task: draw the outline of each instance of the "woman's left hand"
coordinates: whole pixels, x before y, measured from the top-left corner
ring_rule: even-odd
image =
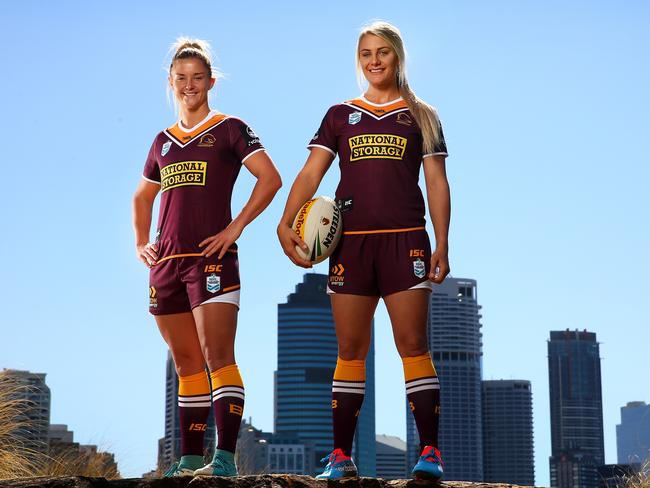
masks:
[[[449,273],[450,269],[447,249],[441,248],[436,248],[431,257],[431,264],[429,276],[429,280],[430,280],[438,284],[442,283],[445,278]]]
[[[222,259],[225,254],[232,245],[240,236],[243,230],[244,229],[233,220],[223,231],[213,236],[208,237],[199,243],[199,247],[205,247],[202,253],[205,257],[209,257],[218,252],[218,259]]]

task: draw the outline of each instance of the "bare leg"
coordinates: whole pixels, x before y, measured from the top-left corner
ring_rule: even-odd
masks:
[[[196,327],[202,351],[210,371],[215,371],[227,365],[235,364],[234,344],[236,332],[238,308],[234,304],[224,303],[210,303],[193,308],[192,313],[196,322]]]
[[[383,297],[391,320],[395,342],[401,358],[418,356],[424,354],[428,351],[427,336],[427,318],[430,292],[427,290],[418,289],[399,292]]]
[[[334,294],[331,298],[339,351],[338,354],[340,358],[346,360],[365,359],[369,349],[371,334],[371,324],[378,301],[378,297],[356,295]]]
[[[195,322],[191,312],[155,316],[156,322],[163,338],[168,345],[174,361],[178,376],[189,376],[195,374],[204,370],[205,364]]]

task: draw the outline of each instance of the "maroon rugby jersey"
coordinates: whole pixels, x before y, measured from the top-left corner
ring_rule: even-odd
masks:
[[[447,156],[447,149],[441,129],[439,143],[432,154],[423,155],[423,141],[421,131],[404,100],[400,99],[384,104],[374,104],[362,97],[330,107],[318,131],[307,148],[321,147],[338,156],[341,176],[336,195],[341,207],[345,232],[381,231],[425,227],[425,208],[422,193],[418,185],[419,173],[423,157],[431,155]]]
[[[231,197],[234,184],[243,162],[254,153],[264,149],[254,131],[240,119],[211,111],[206,118],[190,130],[182,128],[179,123],[159,133],[153,141],[145,166],[143,176],[146,180],[161,185],[161,200],[156,241],[159,245],[159,259],[200,254],[202,250],[198,245],[202,240],[223,230],[231,221]]]

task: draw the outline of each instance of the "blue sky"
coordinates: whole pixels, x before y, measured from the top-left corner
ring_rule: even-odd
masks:
[[[415,92],[439,108],[450,152],[447,166],[454,201],[449,251],[453,276],[478,279],[478,299],[483,307],[484,379],[529,379],[533,385],[537,485],[547,485],[550,447],[546,345],[550,330],[584,328],[597,333],[601,346],[607,462],[616,462],[615,424],[620,421],[619,408],[632,399],[650,401],[650,383],[644,380],[650,336],[647,308],[649,291],[648,161],[650,7],[643,1],[474,2],[470,1],[340,2],[214,2],[13,2],[4,6],[0,26],[0,92],[4,94],[2,169],[0,254],[5,258],[0,286],[1,321],[0,366],[46,373],[52,393],[52,422],[69,424],[78,442],[93,443],[115,452],[123,475],[136,476],[155,467],[157,439],[162,436],[165,346],[147,310],[147,270],[135,259],[130,214],[131,199],[153,136],[176,119],[165,95],[165,55],[173,39],[182,34],[211,39],[224,80],[218,81],[212,107],[241,117],[255,127],[286,182],[270,209],[246,230],[239,241],[243,289],[236,353],[247,389],[246,416],[259,428],[272,430],[272,378],[276,355],[276,307],[303,277],[286,259],[275,241],[275,229],[291,183],[307,154],[305,147],[329,105],[358,95],[353,60],[357,29],[372,18],[384,18],[401,27],[410,56],[409,77]],[[405,436],[404,399],[391,394],[403,381],[400,361],[392,343],[386,311],[381,305],[377,314],[377,433]],[[254,183],[243,171],[232,199],[234,212],[241,208]],[[333,195],[338,175],[333,167],[318,192]]]

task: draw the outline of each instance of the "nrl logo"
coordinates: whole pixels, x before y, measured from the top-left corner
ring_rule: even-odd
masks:
[[[361,112],[357,111],[350,114],[349,113],[349,118],[348,120],[350,125],[354,125],[360,122],[362,116]]]

